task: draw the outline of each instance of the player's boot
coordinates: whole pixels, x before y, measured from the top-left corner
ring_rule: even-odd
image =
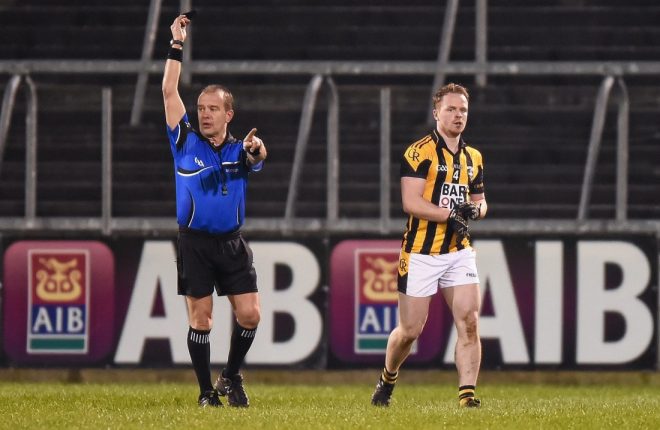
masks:
[[[385,382],[380,377],[371,399],[371,404],[375,406],[390,406],[390,401],[395,384],[390,384]]]
[[[466,397],[459,400],[459,406],[463,408],[480,408],[481,404],[480,399],[473,397]]]
[[[217,390],[209,390],[201,393],[198,399],[198,405],[201,407],[219,407],[223,406],[219,398]]]
[[[249,407],[249,399],[243,386],[243,378],[240,373],[230,377],[225,377],[222,371],[215,382],[215,387],[222,396],[227,396],[227,399],[230,406],[237,407]]]

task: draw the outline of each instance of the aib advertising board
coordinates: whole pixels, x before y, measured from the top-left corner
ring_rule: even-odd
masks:
[[[655,235],[564,235],[479,237],[474,240],[482,301],[479,329],[482,339],[483,368],[562,368],[655,369],[658,362],[658,249]],[[27,240],[2,237],[2,346],[0,366],[190,366],[186,340],[188,325],[185,299],[177,294],[176,251],[174,238],[142,238],[133,236],[79,240]],[[398,322],[397,285],[400,239],[308,238],[296,241],[274,240],[261,241],[250,238],[261,301],[261,322],[245,363],[252,366],[318,368],[382,367],[388,337]],[[429,318],[406,363],[411,367],[452,368],[456,336],[451,314],[440,294],[432,299]],[[226,361],[234,318],[227,298],[214,297],[214,328],[211,333],[211,361],[215,366]]]

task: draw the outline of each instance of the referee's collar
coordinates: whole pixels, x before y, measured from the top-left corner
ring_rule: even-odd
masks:
[[[435,128],[430,133],[433,140],[436,144],[436,145],[440,145],[443,146],[448,149],[446,143],[442,137]],[[467,145],[462,136],[459,139],[459,144],[458,148],[459,150],[465,148]]]
[[[222,147],[223,148],[225,144],[230,144],[236,142],[236,138],[232,136],[228,129],[226,133],[225,140],[220,145],[216,146],[211,143],[209,139],[205,137],[200,133],[198,133],[202,141],[206,142],[215,152],[220,151]]]

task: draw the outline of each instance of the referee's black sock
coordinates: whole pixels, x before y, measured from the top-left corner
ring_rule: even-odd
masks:
[[[232,334],[227,366],[223,372],[223,377],[230,377],[238,374],[245,357],[253,342],[257,329],[247,329],[242,327],[237,323],[236,323]]]
[[[199,330],[189,327],[187,339],[187,344],[191,359],[201,392],[202,393],[214,389],[211,382],[210,359],[210,342],[209,338],[210,330]]]

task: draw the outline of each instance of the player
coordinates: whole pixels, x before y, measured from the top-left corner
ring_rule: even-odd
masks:
[[[187,344],[200,389],[198,404],[202,406],[222,406],[219,395],[226,395],[230,406],[247,407],[249,402],[239,370],[253,341],[260,318],[260,307],[251,250],[241,235],[240,228],[244,222],[247,181],[249,172],[261,170],[267,151],[263,141],[254,135],[257,129],[253,129],[242,142],[229,134],[228,125],[233,117],[233,96],[227,88],[214,84],[203,89],[196,102],[200,132],[191,127],[178,88],[186,31],[191,19],[181,14],[174,21],[171,27],[172,39],[166,62],[162,86],[168,135],[174,160],[176,184],[177,218],[179,226],[177,263],[178,279],[178,294],[186,296],[189,324]],[[228,297],[236,318],[226,367],[212,386],[210,371],[210,348],[209,335],[212,328],[213,290],[219,295]]]
[[[401,188],[403,208],[409,216],[400,254],[398,274],[399,307],[399,322],[388,338],[385,365],[371,400],[375,406],[389,406],[399,369],[409,354],[413,343],[420,335],[426,322],[432,296],[436,294],[439,288],[452,313],[458,337],[455,352],[455,358],[459,383],[459,406],[464,407],[480,407],[480,400],[475,397],[475,389],[481,360],[481,347],[478,329],[480,302],[479,280],[475,260],[475,251],[471,248],[467,220],[477,220],[486,216],[487,208],[484,189],[482,156],[480,152],[465,143],[461,136],[467,124],[469,95],[463,86],[451,83],[440,88],[433,97],[433,115],[437,125],[431,133],[407,147],[401,161]]]

